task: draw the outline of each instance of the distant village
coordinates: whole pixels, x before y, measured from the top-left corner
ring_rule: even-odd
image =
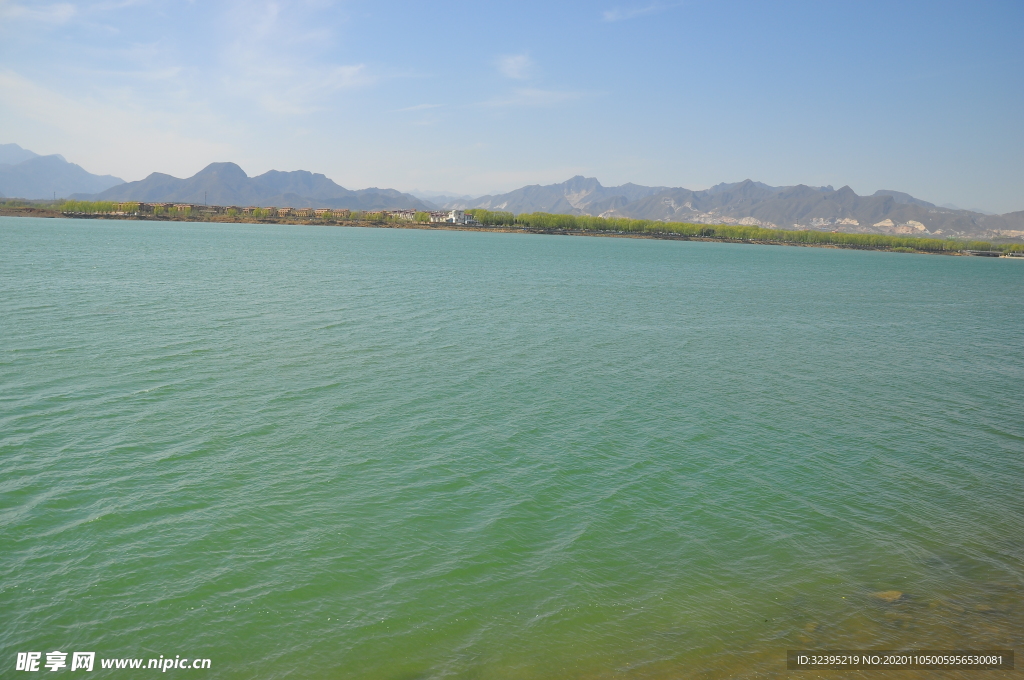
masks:
[[[65,212],[68,216],[81,214],[123,216],[210,217],[220,216],[283,219],[308,219],[312,218],[342,220],[392,221],[423,222],[428,221],[432,223],[471,226],[482,226],[472,215],[463,210],[421,212],[412,209],[355,211],[349,209],[240,206],[224,206],[178,203],[113,202],[109,211],[82,213],[71,210]]]

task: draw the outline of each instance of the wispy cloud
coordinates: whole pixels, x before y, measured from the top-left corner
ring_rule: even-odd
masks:
[[[670,3],[660,3],[656,2],[648,5],[619,8],[615,8],[602,12],[602,17],[605,22],[617,22],[656,13],[677,7],[684,4],[680,2]]]
[[[329,28],[317,26],[315,19],[295,10],[295,5],[284,6],[271,0],[257,1],[238,0],[233,7],[239,11],[229,13],[237,35],[244,36],[229,43],[224,50],[224,82],[226,87],[255,101],[268,112],[287,115],[302,114],[320,109],[327,100],[341,91],[368,85],[374,81],[365,64],[331,64],[323,59],[323,46],[334,41]]]
[[[420,104],[412,106],[399,109],[397,109],[396,112],[405,112],[418,111],[439,108],[443,105],[437,104]]]
[[[308,113],[323,108],[326,100],[340,91],[360,87],[374,80],[366,73],[366,67],[362,64],[308,68],[294,68],[284,65],[250,63],[246,69],[236,72],[231,78],[231,86],[234,90],[252,97],[269,113],[291,115]]]
[[[482,102],[481,105],[494,108],[505,107],[549,107],[580,99],[584,94],[579,92],[547,90],[532,88],[517,88],[508,96],[501,96]]]
[[[24,20],[45,23],[54,23],[58,24],[66,22],[76,15],[76,7],[70,3],[38,4],[30,7],[5,0],[0,0],[0,20]]]
[[[93,68],[89,66],[76,66],[67,70],[70,74],[91,79],[100,78],[114,79],[122,85],[128,82],[137,83],[165,83],[169,81],[175,81],[181,77],[184,71],[183,67],[176,65],[148,68],[116,69],[106,68]]]
[[[227,141],[238,128],[187,103],[175,111],[150,107],[151,103],[134,97],[123,99],[115,97],[100,99],[77,93],[63,93],[35,82],[13,71],[0,69],[0,90],[6,94],[0,101],[0,116],[8,133],[31,144],[30,148],[59,149],[70,160],[85,164],[90,172],[127,174],[126,179],[139,178],[152,171],[153,158],[159,158],[165,172],[194,168],[199,159],[230,158],[232,147]],[[147,148],[147,154],[132,154],[130,149]],[[206,138],[195,135],[197,129],[206,130]],[[47,140],[40,147],[34,140]]]
[[[507,55],[500,58],[497,63],[499,71],[508,78],[523,80],[529,78],[533,63],[529,56],[525,53],[516,55]]]
[[[111,11],[139,5],[143,4],[143,0],[105,0],[90,5],[89,9],[96,11]]]

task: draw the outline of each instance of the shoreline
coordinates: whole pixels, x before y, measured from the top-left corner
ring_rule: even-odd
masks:
[[[237,217],[220,217],[197,219],[127,215],[93,214],[66,214],[58,211],[36,208],[2,208],[0,212],[0,217],[29,217],[59,219],[93,219],[123,221],[234,224],[255,224],[293,226],[355,227],[504,233],[640,239],[744,244],[858,250],[954,256],[973,256],[966,252],[925,250],[864,245],[735,239],[707,236],[695,236],[667,233],[641,233],[613,231],[541,229],[528,227],[496,226],[470,226],[439,223],[435,224],[412,222],[376,222],[361,220],[283,219],[277,218],[249,219]],[[1004,254],[999,259],[1024,259],[1020,256]]]

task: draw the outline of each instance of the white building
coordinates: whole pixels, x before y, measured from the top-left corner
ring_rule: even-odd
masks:
[[[446,212],[431,212],[431,223],[443,223],[461,225],[480,225],[472,215],[468,215],[465,211],[456,209]]]

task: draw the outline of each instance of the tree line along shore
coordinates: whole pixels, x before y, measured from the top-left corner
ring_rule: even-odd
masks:
[[[22,204],[25,214],[71,217],[262,223],[351,225],[483,230],[500,230],[542,233],[584,234],[672,238],[868,249],[907,252],[1024,256],[1024,244],[961,239],[848,233],[828,231],[770,229],[755,226],[688,223],[543,213],[514,213],[481,209],[466,210],[481,226],[463,226],[432,222],[430,213],[407,210],[352,211],[344,209],[239,208],[235,207],[75,201],[64,201],[45,206]],[[17,206],[8,205],[5,214],[18,214]]]

